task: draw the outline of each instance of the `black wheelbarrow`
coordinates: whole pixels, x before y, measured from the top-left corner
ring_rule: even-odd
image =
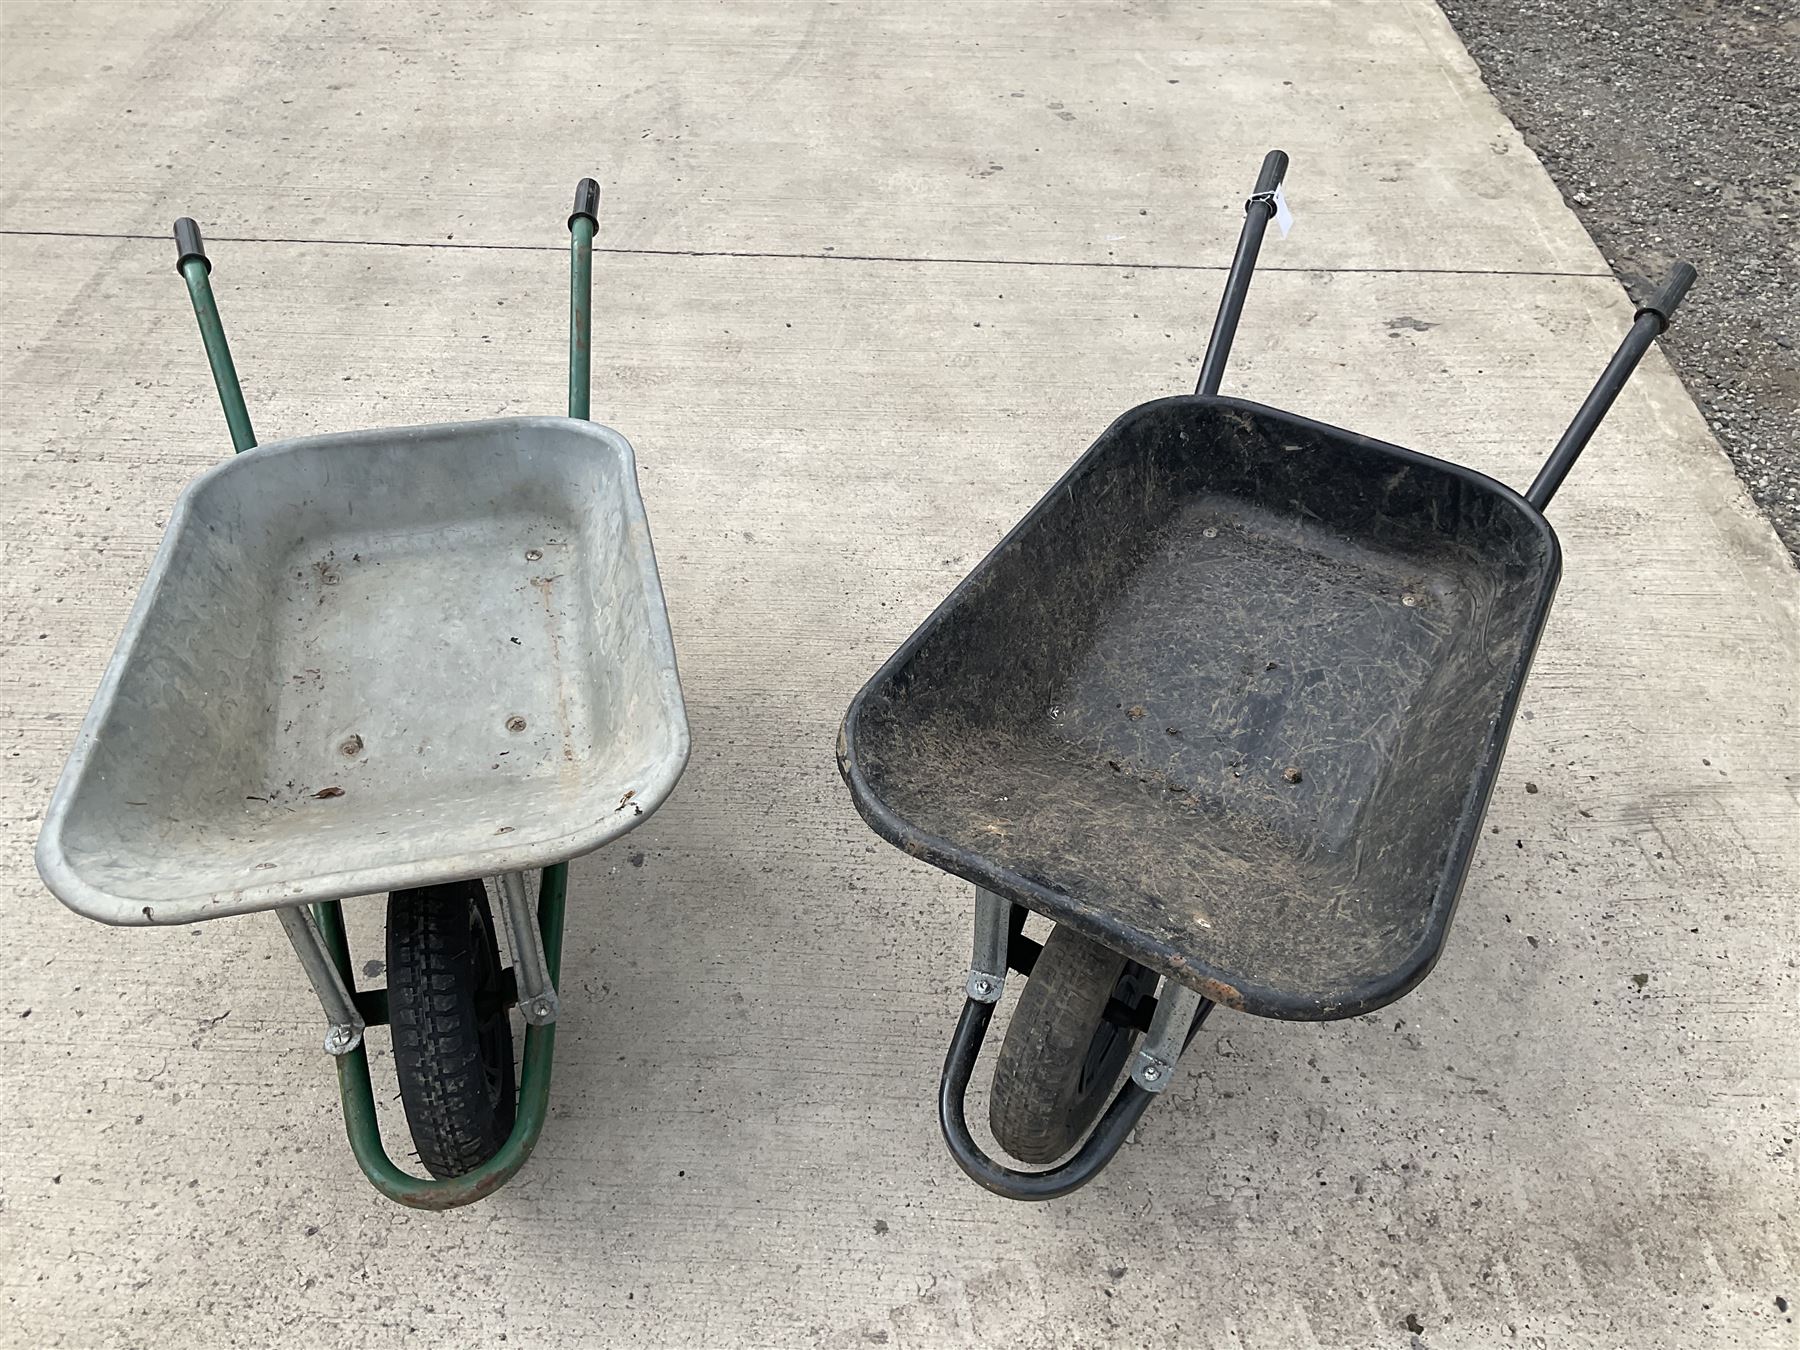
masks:
[[[852,702],[840,736],[839,763],[859,811],[881,837],[977,886],[974,962],[940,1090],[940,1121],[956,1162],[983,1187],[1015,1199],[1052,1199],[1088,1182],[1114,1155],[1215,1005],[1277,1019],[1324,1020],[1365,1014],[1407,994],[1440,956],[1560,569],[1559,541],[1542,512],[1696,274],[1680,263],[1648,304],[1525,496],[1475,471],[1217,391],[1287,156],[1270,152],[1247,214],[1195,395],[1149,401],[1123,414],[879,670]],[[966,1088],[1009,969],[1028,976],[995,1066],[989,1120],[997,1143],[1036,1172],[1002,1165],[980,1150],[965,1121]],[[1027,910],[1056,924],[1041,945],[1022,932]]]

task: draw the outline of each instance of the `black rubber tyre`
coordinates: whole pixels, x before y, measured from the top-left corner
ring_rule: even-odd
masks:
[[[1104,1018],[1110,998],[1130,1007],[1155,988],[1155,976],[1145,968],[1060,926],[1047,939],[1021,994],[997,1059],[990,1096],[990,1127],[997,1142],[1018,1161],[1037,1164],[1052,1163],[1072,1150],[1109,1103],[1113,1087],[1133,1050],[1139,1033]]]
[[[388,998],[396,1071],[407,1121],[421,1162],[435,1178],[465,1175],[495,1154],[512,1131],[516,1109],[513,1042],[492,915],[483,884],[478,880],[390,893],[387,932]]]

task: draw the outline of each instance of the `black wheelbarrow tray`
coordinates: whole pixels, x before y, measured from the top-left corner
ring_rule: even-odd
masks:
[[[1216,391],[1286,158],[1273,152],[1252,199],[1197,394],[1150,401],[1123,414],[882,667],[849,708],[839,760],[859,811],[880,836],[979,887],[976,953],[963,1022],[946,1068],[942,1116],[954,1154],[978,1182],[1017,1198],[1046,1198],[1081,1185],[1112,1155],[1212,1004],[1276,1019],[1355,1017],[1402,997],[1428,974],[1444,945],[1518,701],[1560,575],[1559,543],[1542,509],[1694,275],[1684,264],[1639,315],[1630,336],[1527,496],[1467,468]],[[990,1118],[1002,1147],[1031,1163],[1065,1155],[1104,1107],[1138,1032],[1148,1033],[1129,1082],[1083,1153],[1053,1172],[1018,1173],[982,1155],[963,1123],[963,1092],[1008,967],[1032,972],[996,1070]],[[1021,934],[1026,909],[1059,925],[1042,949]],[[1147,994],[1167,976],[1159,1019]]]

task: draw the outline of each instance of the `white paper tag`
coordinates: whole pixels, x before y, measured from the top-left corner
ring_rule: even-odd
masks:
[[[1285,199],[1282,188],[1278,186],[1274,191],[1273,200],[1275,210],[1274,222],[1282,239],[1287,237],[1293,225],[1293,215]]]

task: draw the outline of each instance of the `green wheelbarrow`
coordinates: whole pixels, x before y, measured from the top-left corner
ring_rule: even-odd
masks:
[[[588,420],[592,257],[599,187],[580,183],[572,216],[569,417],[526,417],[325,435],[257,446],[214,301],[201,234],[191,219],[176,222],[177,249],[237,454],[185,488],[47,810],[35,856],[46,886],[74,910],[111,925],[172,925],[269,910],[277,914],[324,1009],[352,1150],[375,1188],[407,1207],[445,1210],[492,1194],[525,1163],[545,1122],[553,1053],[568,863],[640,825],[674,789],[690,747],[675,655],[630,443]],[[389,1025],[402,1102],[426,1180],[397,1168],[381,1144],[364,1042],[367,1027]],[[387,893],[386,989],[358,990],[342,917],[343,899]],[[525,1024],[522,1077],[515,1074],[513,1010]]]

